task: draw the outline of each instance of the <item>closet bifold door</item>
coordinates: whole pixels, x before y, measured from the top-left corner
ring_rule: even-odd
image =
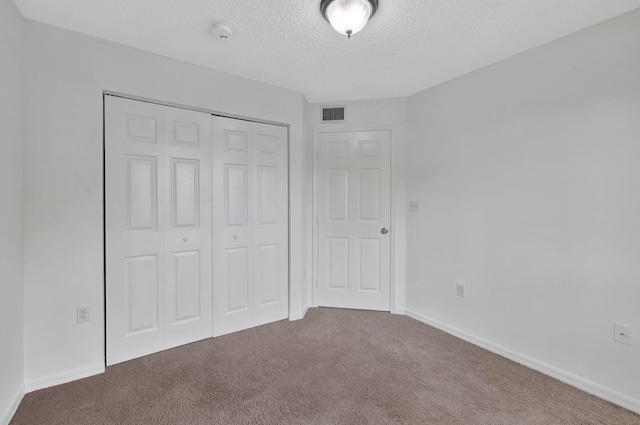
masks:
[[[209,114],[105,95],[105,214],[107,366],[212,336],[211,215],[211,123]]]
[[[288,317],[288,184],[287,161],[287,131],[284,127],[213,116],[212,120],[213,144],[213,205],[214,309],[213,334],[217,336],[284,319]]]
[[[165,265],[166,275],[166,310],[165,349],[212,337],[212,236],[211,221],[212,207],[211,184],[211,123],[209,114],[177,108],[165,107],[165,168],[166,196],[170,202],[165,202],[165,217],[169,218],[165,235],[165,250],[168,257]]]

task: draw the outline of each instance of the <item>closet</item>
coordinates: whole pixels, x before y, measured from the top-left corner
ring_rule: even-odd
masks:
[[[113,364],[199,340],[287,318],[288,313],[288,236],[287,127],[214,116],[209,113],[105,95],[105,187],[106,343],[107,365]]]

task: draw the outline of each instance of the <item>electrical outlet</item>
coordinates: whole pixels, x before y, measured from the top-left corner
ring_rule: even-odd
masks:
[[[457,292],[457,296],[462,297],[466,297],[465,286],[464,284],[458,283],[456,285]]]
[[[81,323],[88,322],[90,319],[90,310],[88,306],[84,306],[86,307],[78,307],[77,310],[77,323]]]
[[[409,201],[409,212],[419,212],[420,210],[420,202],[418,201]]]
[[[614,341],[627,345],[631,345],[631,326],[623,324],[614,322]]]

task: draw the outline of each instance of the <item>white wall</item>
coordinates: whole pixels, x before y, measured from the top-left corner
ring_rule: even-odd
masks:
[[[308,308],[312,306],[313,250],[313,227],[312,225],[313,213],[313,139],[315,130],[311,112],[313,106],[304,98],[302,102],[303,122],[303,146],[302,165],[307,172],[304,173],[303,190],[305,197],[303,204],[303,215],[306,226],[306,231],[303,237],[303,256],[306,260],[303,266],[303,273],[304,281],[303,286],[304,314]]]
[[[23,21],[12,1],[0,1],[0,56],[2,63],[0,67],[0,244],[0,424],[7,424],[23,394],[23,238],[22,207],[22,152],[23,148],[21,60]]]
[[[389,98],[383,99],[328,103],[315,103],[310,105],[305,112],[306,119],[313,128],[313,133],[332,131],[378,130],[391,130],[392,170],[392,218],[393,222],[390,227],[392,236],[392,278],[394,283],[392,287],[391,306],[391,312],[402,314],[405,308],[405,284],[406,232],[405,228],[406,210],[406,201],[405,190],[406,186],[405,171],[407,144],[407,98]],[[346,106],[346,123],[321,123],[321,107],[326,106],[337,106]]]
[[[620,17],[412,96],[409,101],[411,141],[408,145],[408,197],[421,201],[421,213],[408,213],[407,278],[407,310],[516,353],[586,380],[583,384],[635,409],[640,410],[640,91],[640,10]],[[613,321],[632,325],[635,333],[632,346],[613,343]],[[456,297],[456,281],[466,284],[467,298]]]
[[[102,90],[108,90],[232,114],[290,124],[291,260],[291,316],[300,316],[305,302],[302,281],[303,256],[302,237],[307,231],[302,209],[307,195],[303,191],[304,172],[309,172],[304,166],[302,141],[303,99],[301,94],[217,72],[27,20],[26,29],[26,166],[24,198],[25,209],[25,378],[28,390],[99,372],[104,365],[103,248]],[[90,305],[92,321],[76,325],[76,306]]]

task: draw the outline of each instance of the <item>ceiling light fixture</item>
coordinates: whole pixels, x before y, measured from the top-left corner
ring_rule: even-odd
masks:
[[[324,17],[338,33],[345,35],[350,39],[352,35],[357,33],[364,28],[368,21],[376,12],[378,5],[378,0],[322,0],[320,6],[321,11]]]

